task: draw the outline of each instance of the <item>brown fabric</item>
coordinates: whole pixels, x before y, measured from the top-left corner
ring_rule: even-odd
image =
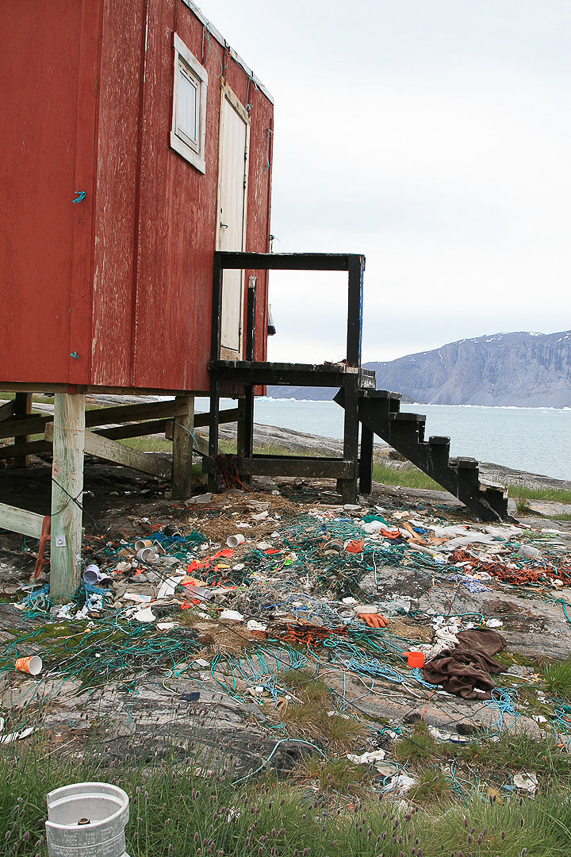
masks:
[[[490,630],[472,629],[460,632],[457,636],[459,643],[452,649],[444,650],[424,665],[423,676],[426,681],[440,685],[448,692],[466,699],[489,699],[491,689],[496,686],[489,674],[499,674],[504,668],[491,658],[506,646],[506,640],[499,634]],[[486,691],[486,693],[476,693],[475,688]]]

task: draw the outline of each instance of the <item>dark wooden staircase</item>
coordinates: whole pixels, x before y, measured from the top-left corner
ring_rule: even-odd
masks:
[[[450,437],[432,436],[425,440],[425,416],[419,414],[400,412],[401,394],[389,391],[360,389],[358,413],[362,428],[361,459],[361,479],[366,478],[366,462],[364,458],[364,447],[371,450],[372,463],[372,434],[377,435],[461,501],[481,519],[487,521],[500,521],[508,517],[507,490],[503,486],[480,479],[478,462],[472,458],[460,457],[450,458]],[[344,391],[341,387],[334,399],[339,405],[344,406]]]

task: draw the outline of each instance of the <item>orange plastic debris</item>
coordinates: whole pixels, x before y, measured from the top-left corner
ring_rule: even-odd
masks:
[[[356,554],[362,552],[364,547],[364,539],[359,540],[353,540],[349,541],[345,547],[345,551],[349,553]]]
[[[385,628],[389,625],[387,621],[381,614],[367,613],[360,614],[360,618],[367,623],[370,627],[378,629],[381,628]]]

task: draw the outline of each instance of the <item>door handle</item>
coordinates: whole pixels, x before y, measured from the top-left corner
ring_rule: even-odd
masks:
[[[224,228],[228,228],[229,225],[225,223],[219,223],[220,227]]]

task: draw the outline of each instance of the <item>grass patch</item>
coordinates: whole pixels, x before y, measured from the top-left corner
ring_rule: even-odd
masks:
[[[344,758],[337,758],[324,760],[316,756],[310,756],[300,763],[294,772],[293,778],[303,783],[314,781],[318,783],[320,791],[328,795],[335,793],[346,795],[362,795],[369,779],[363,766],[349,761]]]
[[[408,795],[411,800],[423,804],[434,802],[440,802],[451,797],[453,793],[451,779],[445,775],[443,771],[439,768],[434,768],[431,770],[427,769],[422,772],[417,785],[412,787]]]
[[[373,480],[383,484],[409,488],[421,488],[442,491],[446,490],[445,489],[416,467],[394,469],[387,465],[375,463],[373,467]]]
[[[545,670],[544,677],[548,687],[553,695],[571,702],[571,657],[564,661],[553,663]]]
[[[282,716],[288,732],[293,737],[303,737],[318,741],[325,746],[338,750],[351,749],[361,742],[366,733],[366,728],[351,717],[332,712],[332,703],[329,689],[324,682],[305,670],[289,670],[278,674],[277,684],[290,690],[295,699],[289,703]]]
[[[516,513],[520,515],[526,515],[534,513],[532,509],[529,505],[528,500],[519,498],[516,502]]]
[[[562,488],[533,488],[523,485],[509,485],[509,496],[517,500],[545,500],[571,504],[571,490]]]
[[[132,747],[110,768],[104,742],[66,760],[39,737],[17,747],[6,747],[0,760],[0,836],[5,854],[46,857],[44,820],[46,816],[45,795],[52,789],[74,782],[100,781],[117,783],[130,796],[130,820],[126,829],[126,851],[133,857],[187,857],[193,855],[228,857],[345,857],[349,854],[358,857],[402,857],[470,854],[482,857],[520,857],[524,848],[528,857],[567,857],[571,832],[571,806],[568,793],[553,791],[525,801],[508,796],[499,801],[470,797],[454,805],[439,777],[427,778],[417,788],[417,806],[401,812],[388,798],[353,798],[332,789],[325,803],[320,780],[309,787],[274,776],[233,784],[230,776],[209,771],[209,763],[195,751],[137,762]],[[351,790],[351,783],[334,766],[323,766],[325,786],[339,776],[342,789]],[[442,808],[431,799],[436,788],[446,800]]]
[[[426,767],[427,763],[432,765],[435,758],[441,757],[441,750],[433,737],[429,734],[427,726],[424,722],[414,724],[412,735],[403,737],[395,744],[394,751],[395,758],[402,764],[406,764],[414,769],[422,769]]]
[[[542,780],[542,787],[554,787],[564,783],[568,785],[571,781],[571,758],[560,750],[550,735],[541,740],[536,740],[525,734],[502,733],[497,742],[486,740],[478,740],[458,748],[458,754],[461,759],[488,771],[505,780],[510,778],[515,773],[522,771],[535,771]]]
[[[121,443],[134,449],[146,452],[172,452],[172,441],[167,440],[163,437],[150,435],[146,436],[130,438],[121,440]]]

